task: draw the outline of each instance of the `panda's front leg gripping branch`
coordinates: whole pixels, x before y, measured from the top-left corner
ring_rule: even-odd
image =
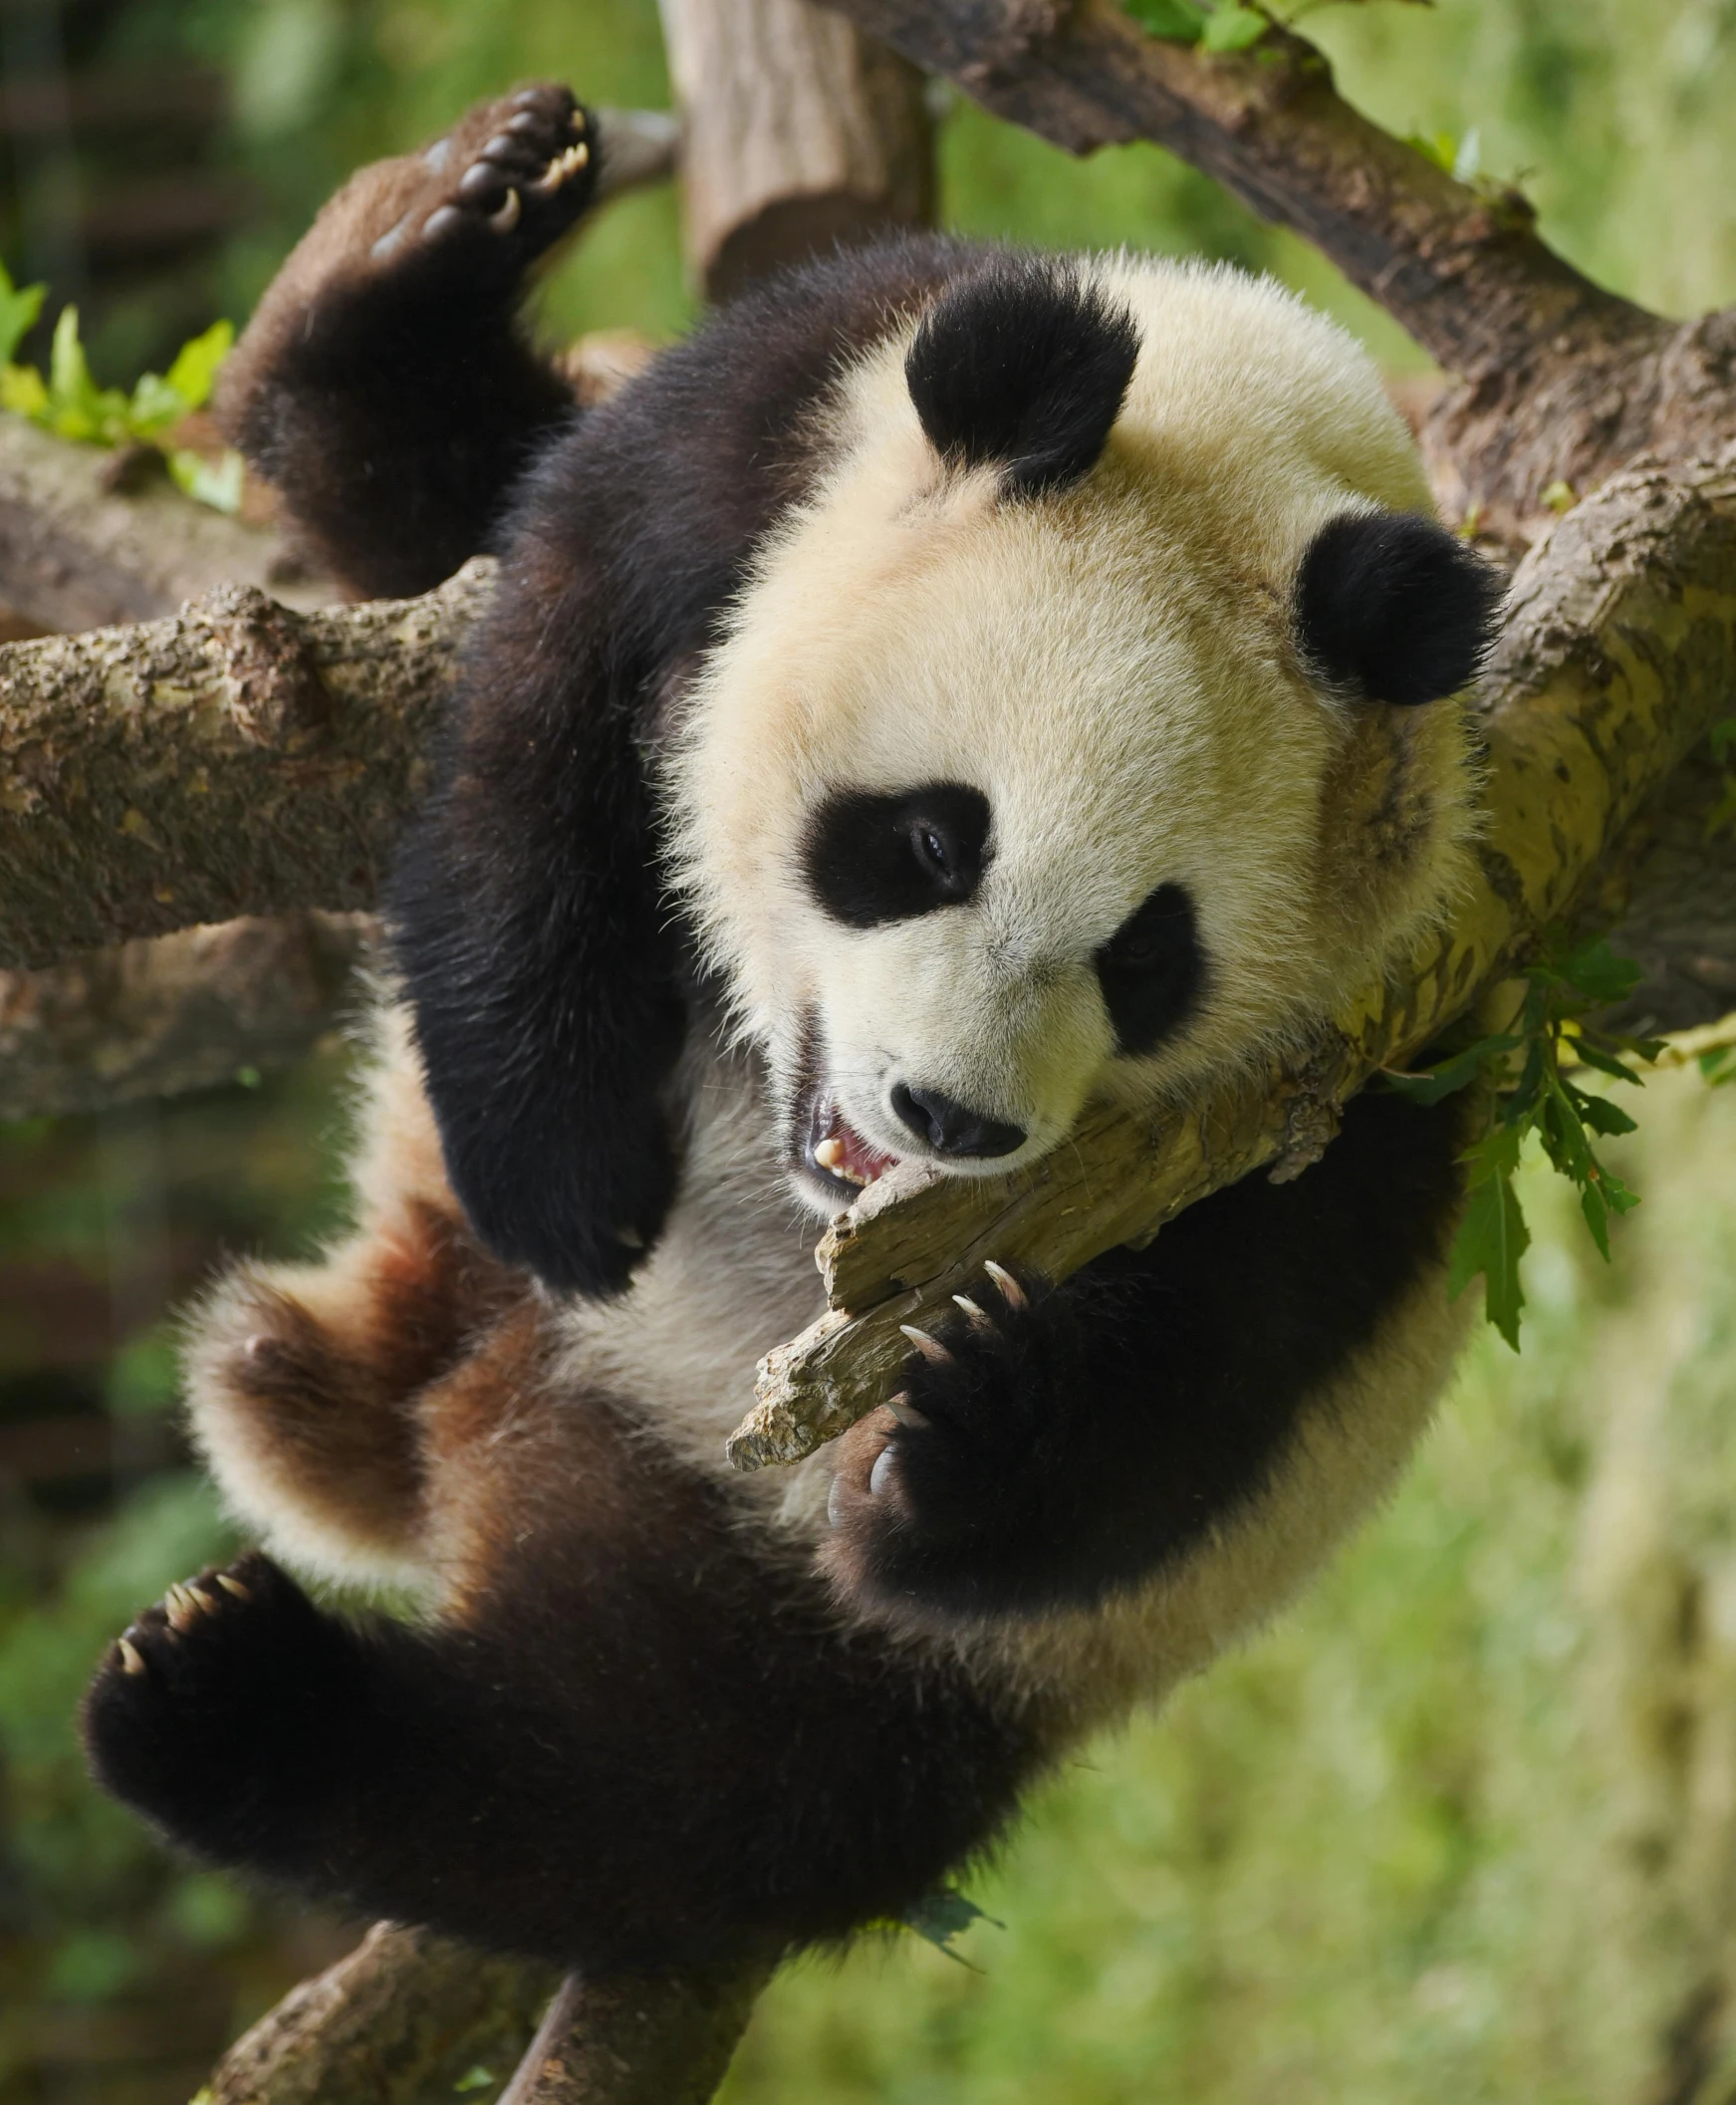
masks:
[[[758,1400],[728,1445],[740,1468],[801,1459],[888,1398],[910,1348],[901,1328],[939,1315],[987,1258],[1024,1264],[1059,1280],[1108,1248],[1148,1237],[1188,1204],[1264,1164],[1277,1176],[1300,1174],[1332,1135],[1341,1104],[1378,1068],[1400,1067],[1519,964],[1549,927],[1573,916],[1647,799],[1724,714],[1736,685],[1736,468],[1710,464],[1693,471],[1638,470],[1615,476],[1537,544],[1515,575],[1503,639],[1476,700],[1488,752],[1487,811],[1473,878],[1453,921],[1417,953],[1403,984],[1372,988],[1320,1036],[1308,1058],[1226,1086],[1154,1134],[1110,1110],[1090,1116],[1068,1145],[1028,1172],[1007,1180],[943,1180],[916,1166],[893,1171],[825,1236],[818,1253],[831,1308],[808,1332],[768,1353],[759,1368]]]

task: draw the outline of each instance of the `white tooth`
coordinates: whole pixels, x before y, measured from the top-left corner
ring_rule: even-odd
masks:
[[[835,1173],[843,1168],[845,1160],[845,1150],[843,1142],[834,1135],[824,1140],[817,1145],[814,1151],[814,1159],[822,1168]]]

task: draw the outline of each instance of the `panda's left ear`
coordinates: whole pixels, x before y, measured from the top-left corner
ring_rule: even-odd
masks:
[[[1495,638],[1505,588],[1497,572],[1464,542],[1432,520],[1412,514],[1348,512],[1331,519],[1314,537],[1300,565],[1293,598],[1294,634],[1303,661],[1322,684],[1361,699],[1412,706],[1441,698],[1463,687],[1484,663]]]
[[[1067,486],[1084,476],[1099,458],[1121,404],[1138,357],[1139,336],[1129,311],[1110,300],[1070,259],[998,254],[949,287],[923,318],[905,358],[906,383],[927,438],[949,467],[997,466],[1005,494],[1035,497]]]

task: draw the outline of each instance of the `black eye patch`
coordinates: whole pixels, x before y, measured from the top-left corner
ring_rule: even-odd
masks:
[[[868,927],[967,902],[975,892],[989,858],[990,805],[981,791],[960,784],[936,783],[901,792],[841,791],[828,798],[809,822],[801,848],[802,868],[824,911],[848,926]]]
[[[1204,978],[1205,958],[1198,939],[1193,902],[1185,887],[1169,882],[1155,889],[1094,956],[1100,983],[1120,1052],[1129,1056],[1147,1053],[1185,1020],[1193,1007]]]

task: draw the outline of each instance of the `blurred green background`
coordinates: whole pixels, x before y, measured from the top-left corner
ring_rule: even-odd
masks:
[[[1281,1627],[1047,1790],[1001,1867],[970,1882],[989,1915],[951,1960],[914,1942],[795,1970],[767,1996],[726,2094],[738,2105],[832,2101],[1413,2105],[1728,2105],[1736,2091],[1725,2012],[1736,1977],[1736,1098],[1685,1072],[1653,1080],[1621,1169],[1645,1195],[1607,1271],[1546,1180],[1534,1178],[1526,1352],[1479,1338],[1421,1463],[1394,1504]],[[334,1049],[293,1074],[177,1102],[0,1133],[0,2105],[179,2105],[230,2034],[355,1933],[176,1867],[82,1781],[70,1719],[90,1662],[134,1608],[219,1549],[224,1531],[175,1432],[171,1309],[225,1251],[297,1252],[337,1216],[345,1058]],[[220,314],[239,320],[323,196],[356,162],[418,140],[470,99],[524,76],[561,75],[592,101],[661,107],[667,94],[651,0],[8,0],[0,5],[0,258],[81,305],[99,380],[124,384]],[[1524,179],[1550,238],[1599,279],[1677,316],[1736,301],[1736,0],[1439,0],[1437,7],[1331,5],[1308,14],[1348,93],[1391,129],[1448,138],[1486,173]],[[1349,319],[1395,374],[1422,370],[1415,351],[1312,254],[1155,149],[1133,146],[1079,164],[956,104],[941,134],[946,222],[1039,241],[1222,255],[1277,272]],[[625,325],[667,335],[691,318],[667,191],[617,204],[543,292],[550,335]]]

